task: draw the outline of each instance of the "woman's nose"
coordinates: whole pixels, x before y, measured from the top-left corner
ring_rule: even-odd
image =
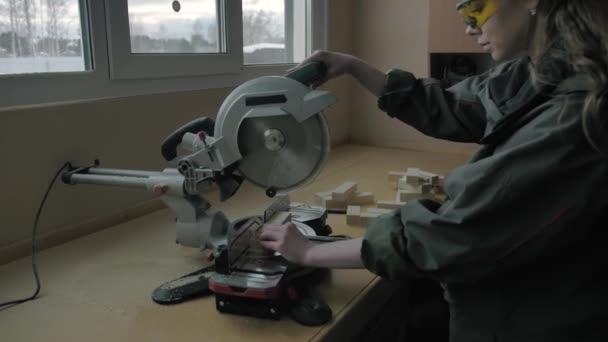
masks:
[[[466,34],[471,36],[475,35],[479,35],[481,32],[481,30],[479,28],[475,28],[469,25],[467,25],[466,30],[465,29]]]

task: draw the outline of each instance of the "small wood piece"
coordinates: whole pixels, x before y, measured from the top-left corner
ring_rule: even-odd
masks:
[[[396,200],[400,202],[405,202],[425,197],[425,194],[423,194],[419,191],[414,191],[398,190]]]
[[[378,201],[377,204],[378,208],[389,209],[398,209],[406,205],[407,203],[408,202],[394,201]]]
[[[357,183],[348,181],[349,182],[345,182],[334,190],[332,192],[332,199],[336,201],[343,202],[347,202],[349,198],[351,198],[355,193],[357,189]]]
[[[443,176],[438,176],[438,179],[437,184],[435,184],[433,185],[444,186],[445,182],[445,177]]]
[[[408,175],[420,177],[422,176],[422,171],[418,168],[407,168],[406,173],[406,175]]]
[[[326,197],[330,197],[331,198],[332,193],[330,192],[323,192],[319,193],[316,193],[314,197],[315,203],[321,205],[323,205],[323,202]]]
[[[405,179],[405,183],[410,185],[413,186],[419,186],[425,183],[425,179],[417,175],[407,175],[403,178]],[[400,182],[402,182],[401,179]]]
[[[350,204],[355,205],[359,205],[374,204],[375,202],[375,198],[373,193],[369,192],[357,192],[351,199],[347,201],[349,205]]]
[[[328,210],[346,210],[347,204],[344,202],[335,200],[330,196],[323,198],[323,200],[320,204],[320,205]]]
[[[283,224],[290,221],[292,215],[288,212],[277,212],[265,223],[270,224],[276,224],[278,225]]]
[[[429,184],[424,184],[420,187],[422,195],[423,194],[431,194],[432,188],[433,190],[433,185]]]
[[[389,182],[397,182],[407,174],[403,172],[390,171],[388,175],[388,178]]]
[[[420,192],[420,186],[416,185],[413,185],[408,183],[408,179],[404,177],[405,178],[403,178],[399,180],[398,189],[403,191],[414,192]]]
[[[387,214],[393,212],[393,210],[380,208],[368,208],[367,211],[369,213],[375,213],[383,215],[383,214]]]
[[[348,206],[347,209],[346,221],[348,225],[360,225],[361,206]]]

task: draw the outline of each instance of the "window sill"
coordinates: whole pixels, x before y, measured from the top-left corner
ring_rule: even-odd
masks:
[[[50,75],[42,75],[34,77],[7,77],[0,79],[0,91],[4,95],[0,100],[0,112],[14,111],[34,108],[65,105],[90,102],[99,100],[168,93],[235,87],[249,80],[263,76],[282,75],[296,64],[283,64],[279,65],[257,65],[245,66],[240,73],[187,78],[150,79],[143,80],[113,81],[99,77],[99,72]]]

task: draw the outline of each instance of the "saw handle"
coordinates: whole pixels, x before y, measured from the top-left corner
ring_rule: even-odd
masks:
[[[209,136],[213,136],[214,132],[215,123],[213,119],[206,117],[201,117],[190,122],[179,128],[165,139],[161,146],[161,153],[165,160],[170,161],[177,157],[177,146],[181,144],[183,136],[187,133],[191,133],[195,134],[202,131]]]
[[[298,81],[302,83],[307,86],[310,86],[317,81],[322,80],[327,74],[327,67],[324,63],[320,62],[312,62],[301,67],[285,75],[285,77]]]

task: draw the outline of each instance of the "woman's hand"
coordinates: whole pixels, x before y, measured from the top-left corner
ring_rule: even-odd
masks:
[[[315,62],[322,62],[327,68],[327,73],[324,78],[320,79],[311,85],[314,89],[332,79],[340,76],[344,74],[350,73],[350,70],[355,57],[345,54],[321,50],[318,50],[294,68],[288,70],[288,72],[295,70],[307,64]]]
[[[295,70],[306,64],[313,62],[320,62],[326,65],[327,69],[327,74],[321,79],[311,85],[314,89],[330,80],[347,73],[353,77],[372,94],[376,96],[380,96],[384,88],[386,77],[384,73],[360,59],[354,56],[346,54],[320,50],[314,53],[297,66],[287,71],[289,72]]]
[[[280,253],[284,258],[291,262],[298,264],[307,264],[307,257],[313,245],[298,229],[293,223],[286,223],[288,224],[276,225],[264,225],[258,234],[259,243],[264,247]]]
[[[320,243],[316,244],[309,241],[298,229],[293,223],[289,223],[281,225],[264,225],[258,234],[258,241],[264,247],[280,253],[285,258],[291,262],[305,266],[313,267],[336,268],[363,268],[360,252],[362,243],[362,238],[354,239],[350,239],[328,243]]]

